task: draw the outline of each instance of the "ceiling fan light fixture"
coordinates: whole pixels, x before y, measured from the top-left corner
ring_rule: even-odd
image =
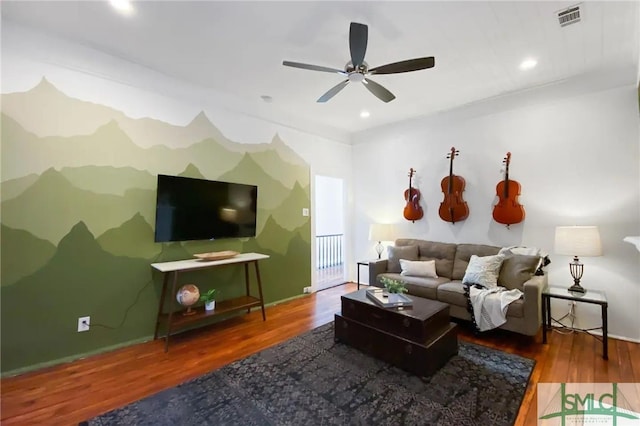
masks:
[[[348,78],[351,83],[358,83],[363,82],[364,78],[364,76],[363,74],[354,72],[354,73],[349,74]]]

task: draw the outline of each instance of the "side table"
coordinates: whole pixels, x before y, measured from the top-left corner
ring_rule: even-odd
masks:
[[[360,268],[361,266],[365,266],[368,267],[369,263],[369,261],[358,261],[357,264],[357,288],[359,291],[360,287]]]
[[[605,293],[600,291],[588,290],[584,293],[569,292],[568,288],[552,287],[546,287],[542,293],[543,340],[543,344],[547,343],[546,335],[547,330],[551,330],[552,320],[564,328],[587,333],[597,338],[599,337],[589,332],[595,330],[602,329],[603,359],[608,360],[608,321],[607,314],[608,304]],[[567,300],[575,302],[584,303],[596,304],[601,306],[602,326],[588,329],[582,329],[565,326],[551,317],[551,298]]]

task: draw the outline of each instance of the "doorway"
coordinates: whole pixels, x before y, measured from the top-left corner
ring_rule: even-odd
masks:
[[[343,179],[331,177],[316,175],[315,180],[315,279],[315,291],[345,283],[345,275],[344,260],[345,256],[344,247],[344,183]]]

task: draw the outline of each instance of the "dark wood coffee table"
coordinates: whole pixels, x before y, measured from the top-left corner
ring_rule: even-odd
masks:
[[[371,301],[366,295],[366,288],[341,296],[342,313],[335,315],[335,339],[357,348],[362,351],[420,376],[429,376],[445,364],[447,360],[458,352],[457,325],[450,322],[449,305],[443,303],[410,295],[414,306],[401,308],[384,308]]]

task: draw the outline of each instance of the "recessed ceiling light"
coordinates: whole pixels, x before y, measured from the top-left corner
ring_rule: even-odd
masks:
[[[368,118],[370,115],[369,111],[363,110],[362,112],[361,110],[360,117],[363,118]]]
[[[125,15],[131,15],[134,11],[133,7],[130,0],[110,0],[111,5],[119,12]]]
[[[536,60],[532,58],[526,58],[520,65],[520,69],[523,70],[528,70],[534,68],[537,64],[537,60]]]

